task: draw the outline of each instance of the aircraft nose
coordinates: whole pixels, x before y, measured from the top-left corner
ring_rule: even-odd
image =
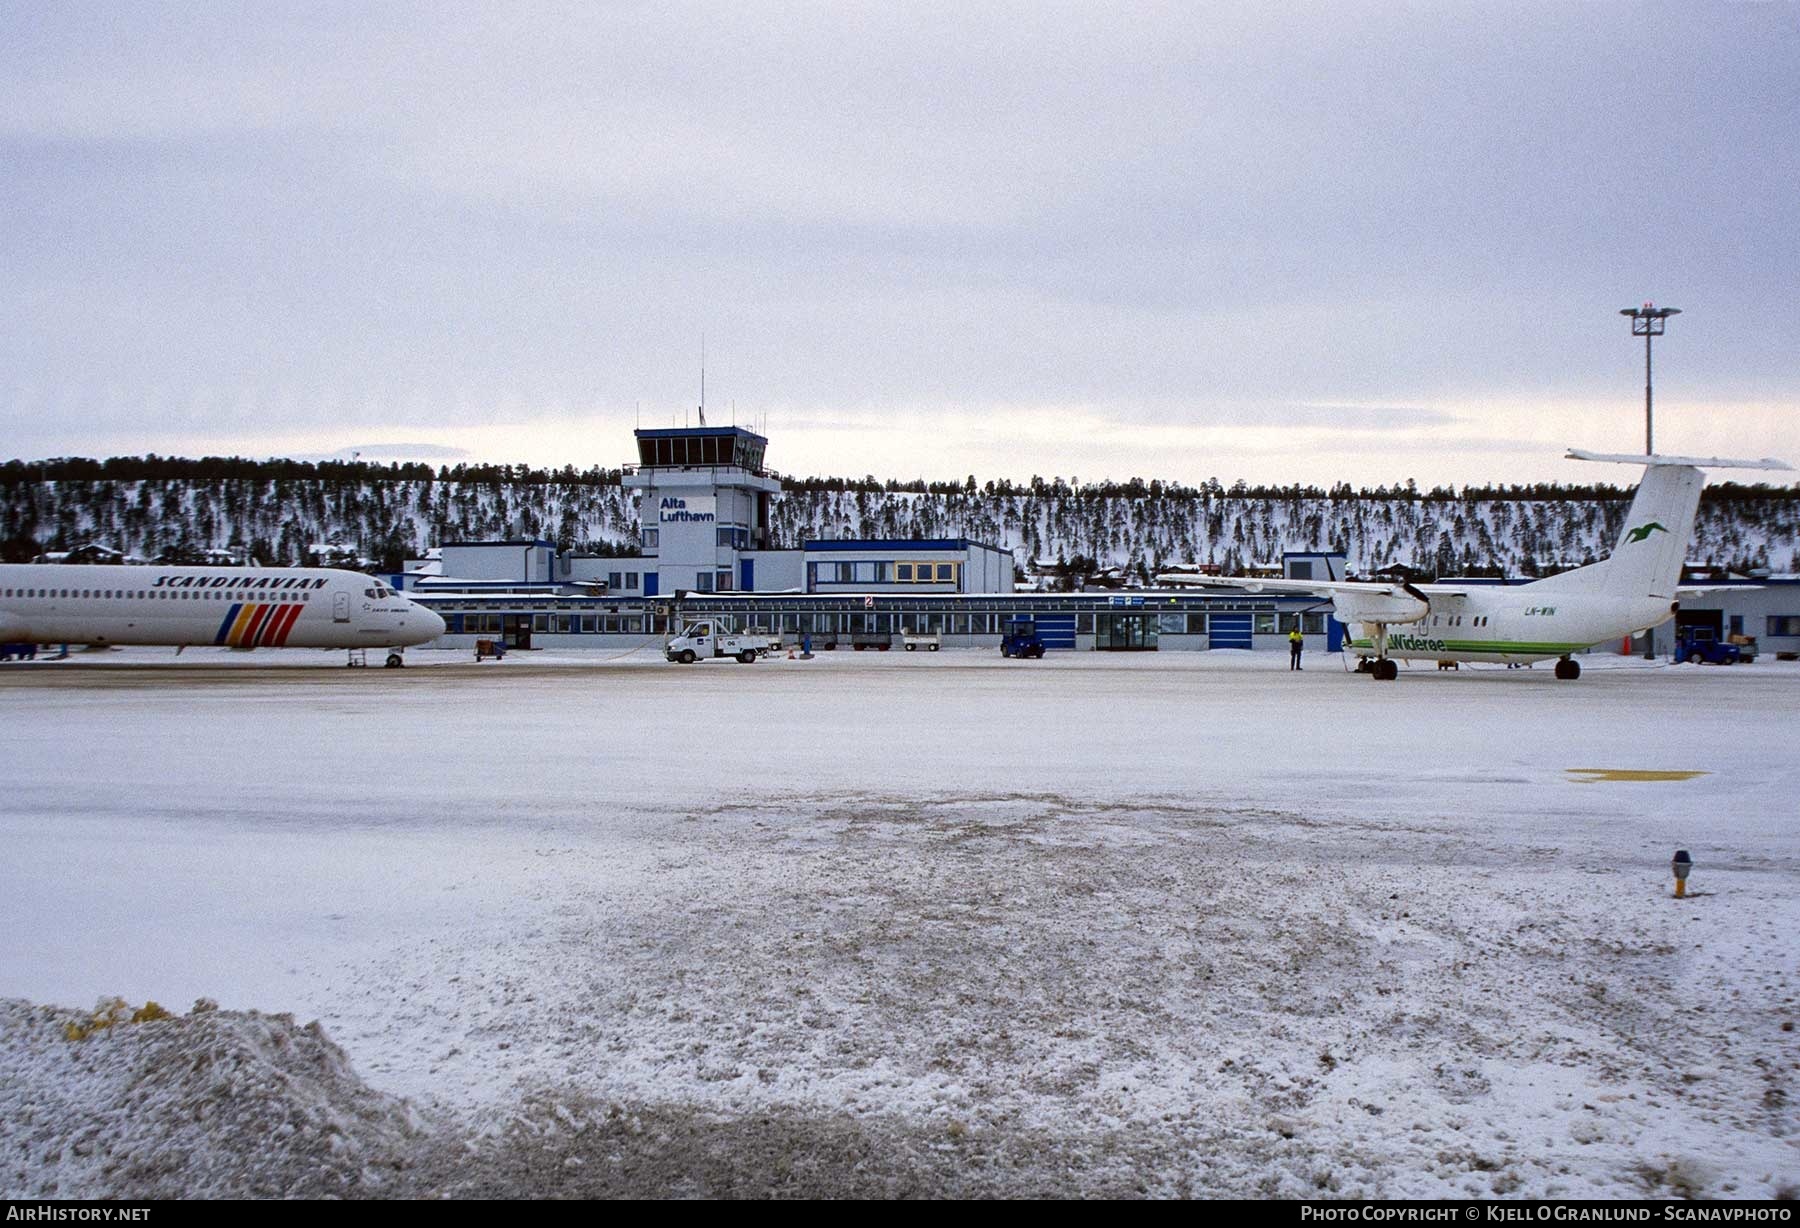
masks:
[[[444,634],[447,628],[447,623],[442,616],[432,611],[426,610],[421,607],[417,607],[423,618],[425,626],[431,633],[431,638],[436,638]]]

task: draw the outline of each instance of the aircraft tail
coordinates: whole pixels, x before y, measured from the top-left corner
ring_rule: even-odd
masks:
[[[1570,450],[1569,458],[1642,464],[1645,470],[1612,553],[1604,561],[1537,582],[1550,591],[1602,592],[1622,597],[1674,600],[1691,540],[1704,478],[1701,467],[1788,469],[1786,463],[1769,458],[1751,461],[1707,458],[1599,454]]]
[[[1673,600],[1691,542],[1704,476],[1698,468],[1681,465],[1647,466],[1612,554],[1604,562],[1603,590],[1623,596]]]

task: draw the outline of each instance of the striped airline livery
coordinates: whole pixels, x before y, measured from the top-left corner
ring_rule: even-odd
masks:
[[[265,647],[283,647],[290,632],[304,607],[300,602],[274,605],[238,603],[231,606],[220,623],[213,644],[244,648]]]

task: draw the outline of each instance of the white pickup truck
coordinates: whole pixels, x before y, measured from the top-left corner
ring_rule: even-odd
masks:
[[[669,661],[688,665],[702,659],[734,658],[741,663],[751,664],[756,661],[759,650],[766,648],[766,637],[720,633],[718,628],[708,620],[685,626],[665,644],[665,655]]]

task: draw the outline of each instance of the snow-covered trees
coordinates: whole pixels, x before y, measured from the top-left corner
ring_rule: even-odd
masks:
[[[796,547],[806,539],[851,536],[910,538],[966,537],[1011,549],[1022,561],[1085,558],[1097,569],[1120,568],[1134,581],[1178,563],[1217,563],[1232,571],[1276,560],[1283,549],[1342,548],[1357,569],[1401,563],[1446,574],[1539,572],[1572,566],[1609,552],[1622,528],[1629,491],[1608,487],[1479,487],[1421,492],[1415,482],[1357,492],[1340,482],[1329,489],[1141,481],[1081,483],[1072,479],[1033,477],[1029,483],[890,481],[786,478],[787,493],[774,504],[771,527],[777,545]],[[95,542],[148,559],[167,549],[202,550],[246,543],[265,563],[300,563],[309,544],[337,539],[387,566],[445,540],[529,534],[552,537],[561,547],[635,554],[638,511],[617,470],[536,470],[521,466],[404,466],[144,457],[110,461],[72,460],[0,464],[0,556],[11,562]],[[1708,488],[1696,529],[1693,557],[1740,569],[1770,562],[1793,567],[1800,552],[1800,489],[1722,483]]]

